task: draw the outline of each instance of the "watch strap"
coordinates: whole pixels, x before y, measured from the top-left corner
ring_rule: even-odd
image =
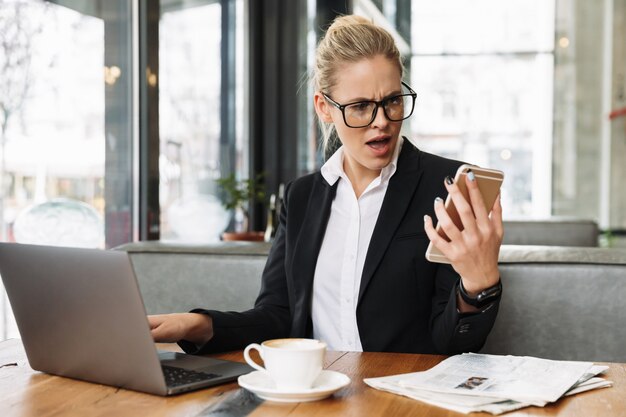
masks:
[[[497,284],[482,291],[475,297],[472,297],[468,294],[463,286],[462,279],[459,280],[458,289],[459,293],[464,302],[474,307],[481,308],[491,303],[496,300],[501,296],[502,288],[502,284],[500,278]]]

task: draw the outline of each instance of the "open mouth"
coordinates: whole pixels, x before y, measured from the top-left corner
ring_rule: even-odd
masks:
[[[391,139],[389,136],[382,136],[373,139],[367,142],[366,141],[366,145],[370,146],[370,147],[378,150],[383,149],[388,145]]]

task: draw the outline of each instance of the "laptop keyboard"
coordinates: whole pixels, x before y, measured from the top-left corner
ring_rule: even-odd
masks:
[[[175,387],[189,384],[201,381],[207,381],[221,376],[221,375],[190,370],[164,365],[162,365],[163,372],[167,387]]]

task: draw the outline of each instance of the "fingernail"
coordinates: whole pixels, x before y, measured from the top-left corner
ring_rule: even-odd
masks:
[[[470,181],[474,181],[475,180],[475,176],[472,170],[468,170],[467,177],[468,177]]]
[[[424,219],[423,217],[425,224],[428,220],[429,216],[428,215],[424,215]]]
[[[439,204],[443,201],[442,198],[438,197],[436,197],[434,203],[435,201],[435,205]]]
[[[452,185],[453,184],[453,180],[450,176],[446,176],[445,178],[445,182],[449,185]]]

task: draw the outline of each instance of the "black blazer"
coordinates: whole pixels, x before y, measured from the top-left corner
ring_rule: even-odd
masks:
[[[424,257],[429,240],[424,230],[423,216],[428,213],[434,220],[434,199],[447,193],[443,183],[446,175],[453,176],[461,163],[420,151],[405,139],[398,161],[397,170],[391,178],[371,240],[364,266],[356,312],[360,337],[364,351],[376,351],[449,354],[480,350],[496,318],[499,300],[478,314],[461,314],[457,312],[456,291],[459,275],[448,265],[428,262]],[[214,337],[199,349],[185,342],[180,343],[187,352],[200,353],[242,349],[248,344],[274,338],[291,337],[312,337],[311,305],[314,270],[338,183],[330,186],[317,171],[298,179],[286,186],[284,208],[281,213],[278,230],[263,273],[261,289],[253,309],[243,312],[223,312],[199,309],[193,311],[208,314],[213,318]]]

